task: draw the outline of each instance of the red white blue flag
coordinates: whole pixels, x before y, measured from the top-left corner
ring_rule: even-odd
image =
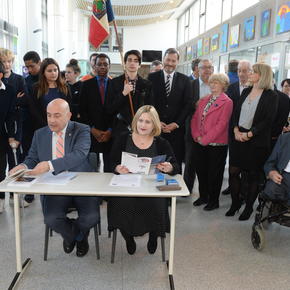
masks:
[[[109,34],[109,23],[113,21],[114,19],[114,15],[112,7],[111,2],[110,0],[94,0],[93,3],[92,9],[93,15],[92,13],[90,24],[89,41],[93,46],[97,48],[108,38]]]

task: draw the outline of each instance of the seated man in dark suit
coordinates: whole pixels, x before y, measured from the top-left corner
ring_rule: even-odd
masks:
[[[48,104],[47,109],[47,116],[48,126],[41,128],[35,132],[29,153],[23,163],[12,169],[10,173],[14,173],[17,170],[25,168],[33,169],[28,174],[36,175],[51,171],[54,174],[58,174],[64,171],[87,172],[91,171],[91,167],[88,162],[88,155],[90,147],[90,128],[86,125],[70,121],[71,114],[68,103],[62,99],[55,99]],[[57,196],[49,195],[43,197],[42,202],[44,221],[50,228],[62,235],[63,239],[63,248],[66,253],[72,252],[77,243],[77,256],[81,257],[87,254],[89,248],[88,239],[89,230],[99,222],[99,201],[98,197],[77,196]],[[78,210],[78,217],[76,220],[67,218],[67,209],[73,205]]]
[[[264,169],[266,175],[269,179],[266,184],[263,194],[266,197],[275,200],[287,201],[290,206],[290,147],[290,133],[286,133],[279,137],[272,153],[265,164]]]

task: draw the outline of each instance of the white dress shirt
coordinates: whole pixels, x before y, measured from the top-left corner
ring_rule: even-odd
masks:
[[[173,71],[173,72],[169,74],[167,73],[163,70],[164,74],[164,78],[165,84],[167,80],[167,76],[170,75],[170,80],[169,78],[170,84],[170,91],[172,88],[172,84],[175,71]]]
[[[6,90],[6,87],[4,83],[2,82],[1,81],[2,85],[0,86],[0,90]]]
[[[199,82],[200,96],[200,100],[203,96],[204,97],[208,95],[211,94],[210,88],[208,84],[204,83],[201,78],[199,78]]]

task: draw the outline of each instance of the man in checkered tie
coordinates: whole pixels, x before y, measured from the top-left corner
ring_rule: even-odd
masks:
[[[48,126],[41,128],[35,132],[29,153],[23,163],[17,166],[10,171],[11,174],[20,169],[33,169],[28,173],[35,176],[49,171],[56,175],[64,171],[86,172],[93,171],[88,161],[88,156],[91,142],[89,126],[75,122],[70,121],[71,114],[68,103],[62,99],[55,99],[48,104],[47,109],[47,116]],[[49,195],[41,197],[44,216],[44,222],[53,230],[61,234],[63,238],[63,248],[66,253],[72,252],[76,244],[77,249],[76,254],[80,257],[85,256],[89,249],[88,236],[90,228],[95,226],[99,221],[99,197],[75,196],[57,196]],[[78,219],[70,219],[66,216],[69,207],[75,207],[78,212]]]

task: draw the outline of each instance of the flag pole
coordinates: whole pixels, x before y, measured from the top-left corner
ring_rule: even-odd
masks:
[[[118,34],[117,27],[115,19],[114,18],[113,23],[114,29],[116,37],[117,43],[118,43],[119,51],[121,59],[121,61],[125,77],[125,83],[128,84],[128,77],[126,73],[124,60],[123,55],[123,46],[121,44]],[[131,92],[129,92],[128,99],[129,97],[130,108],[132,116],[132,120],[134,118],[135,112],[134,114],[134,109],[132,99]]]

